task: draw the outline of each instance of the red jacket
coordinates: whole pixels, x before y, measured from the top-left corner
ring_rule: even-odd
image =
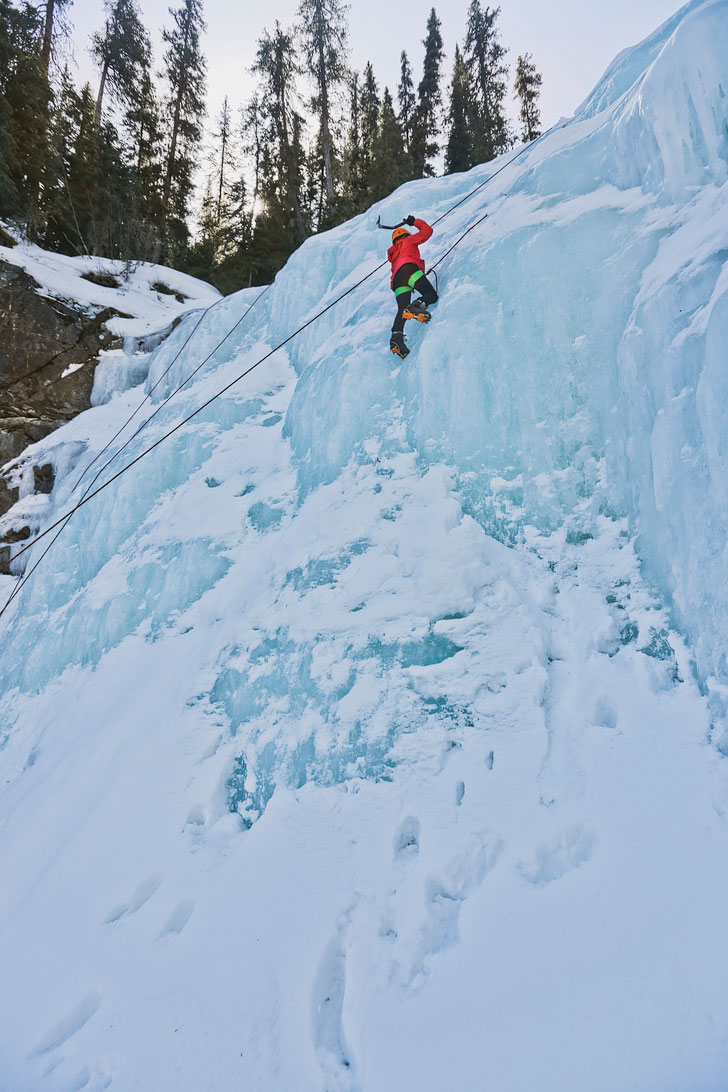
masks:
[[[392,267],[391,283],[393,283],[395,275],[399,268],[408,263],[415,264],[425,273],[425,264],[419,253],[419,245],[427,241],[433,235],[433,228],[421,219],[415,219],[414,223],[418,230],[415,234],[400,237],[390,247],[387,255]]]

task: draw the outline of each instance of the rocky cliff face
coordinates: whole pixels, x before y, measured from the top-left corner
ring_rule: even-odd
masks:
[[[92,387],[100,350],[110,346],[114,337],[104,324],[116,312],[111,309],[93,309],[47,297],[34,279],[21,269],[0,260],[0,469],[0,518],[17,502],[19,492],[6,465],[26,448],[89,407]],[[0,533],[0,572],[5,568],[12,547],[30,537],[31,529],[23,520]],[[40,463],[32,467],[34,493],[49,494],[55,481],[52,464]]]
[[[115,313],[110,309],[94,311],[44,296],[38,284],[21,269],[0,260],[0,466],[19,455],[28,445],[39,440],[89,406],[95,368],[100,350],[109,347],[114,338],[104,323]],[[2,493],[0,485],[0,515],[4,511]]]
[[[148,354],[173,330],[184,314],[210,307],[221,298],[212,286],[167,267],[53,253],[16,239],[0,223],[0,572],[7,568],[9,557],[38,530],[49,508],[47,496],[54,488],[55,474],[68,469],[67,460],[83,456],[84,442],[72,453],[67,444],[59,467],[54,442],[44,438],[91,406],[105,402],[113,393],[145,381]],[[95,375],[101,363],[103,375]]]

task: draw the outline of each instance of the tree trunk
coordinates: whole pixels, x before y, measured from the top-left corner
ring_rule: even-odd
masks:
[[[168,216],[172,177],[179,131],[181,108],[185,76],[185,64],[187,57],[189,45],[189,20],[185,27],[185,32],[182,62],[180,66],[180,78],[176,96],[170,150],[163,190],[163,213],[165,224]]]
[[[106,56],[102,70],[99,88],[96,102],[94,120],[94,126],[97,131],[100,127],[102,104],[106,81],[107,79],[110,60],[109,55]]]
[[[220,172],[218,188],[217,211],[217,222],[220,223],[222,202],[224,183],[224,177],[225,161],[227,141],[227,131],[224,125],[223,127],[222,140],[221,157]]]
[[[319,35],[319,44],[320,87],[321,107],[321,132],[326,184],[327,200],[329,210],[333,208],[334,194],[331,161],[331,142],[328,113],[329,114],[328,93],[322,35]]]
[[[280,104],[280,137],[288,167],[289,187],[296,224],[302,240],[306,234],[296,183],[296,168],[293,149],[288,137],[287,119],[287,104],[285,98],[285,91],[282,89]]]
[[[43,42],[41,54],[41,59],[44,72],[48,79],[50,62],[53,31],[54,9],[55,0],[47,0],[46,15],[44,29]]]
[[[176,149],[178,137],[181,105],[181,95],[178,93],[175,105],[171,142],[163,190],[163,209],[165,221],[168,215],[168,210],[171,191],[172,173],[176,155]]]

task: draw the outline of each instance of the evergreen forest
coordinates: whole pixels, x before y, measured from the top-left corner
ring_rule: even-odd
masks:
[[[169,10],[161,57],[155,57],[137,0],[106,0],[99,26],[88,44],[97,74],[96,84],[79,86],[65,63],[63,44],[72,34],[69,0],[0,0],[0,220],[15,224],[31,242],[64,253],[166,263],[211,281],[223,292],[270,281],[301,241],[362,211],[407,180],[461,171],[500,155],[519,140],[533,141],[540,133],[539,97],[542,78],[529,54],[518,55],[512,74],[498,24],[500,10],[471,0],[462,43],[456,45],[449,81],[444,80],[445,55],[440,22],[434,7],[425,21],[423,70],[417,73],[403,50],[397,87],[382,86],[370,62],[358,73],[349,64],[346,6],[339,0],[301,0],[294,27],[276,23],[260,32],[251,59],[257,89],[245,103],[235,103],[234,87],[215,117],[206,118],[207,64],[204,50],[205,18],[202,0],[185,0]],[[510,120],[514,102],[518,121]]]

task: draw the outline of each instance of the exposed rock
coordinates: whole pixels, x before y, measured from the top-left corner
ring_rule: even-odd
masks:
[[[9,562],[13,552],[12,547],[17,544],[28,540],[32,535],[31,529],[27,524],[16,528],[11,528],[3,533],[0,537],[0,574],[6,575],[10,572],[9,567]]]
[[[51,494],[55,481],[55,474],[53,466],[50,462],[41,466],[34,465],[33,469],[34,479],[34,493]]]
[[[0,466],[19,455],[24,448],[40,439],[90,406],[90,397],[99,351],[112,345],[113,336],[104,323],[117,312],[107,309],[94,313],[72,304],[43,296],[37,283],[23,270],[0,260]]]
[[[121,284],[120,280],[112,274],[106,273],[87,272],[81,275],[83,279],[100,286],[114,289],[118,289]]]
[[[9,544],[15,544],[29,539],[31,535],[31,530],[29,526],[25,525],[17,529],[13,528],[4,533],[2,539],[3,542]]]
[[[6,513],[16,502],[19,496],[19,488],[10,486],[4,475],[0,474],[0,516]]]
[[[171,288],[160,281],[157,281],[152,284],[152,288],[159,293],[166,295],[170,295],[175,297],[177,301],[183,303],[189,298],[182,293]]]

